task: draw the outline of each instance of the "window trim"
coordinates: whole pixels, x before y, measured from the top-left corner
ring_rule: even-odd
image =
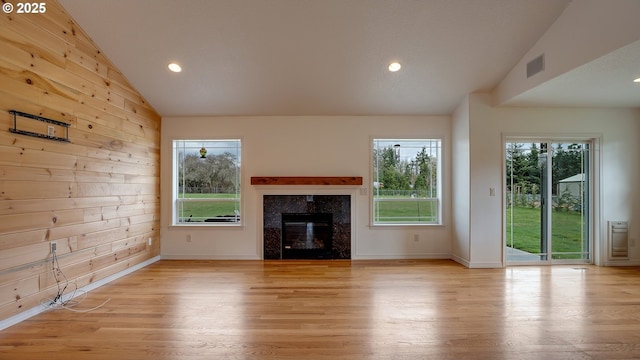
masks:
[[[245,214],[244,198],[243,193],[245,188],[244,179],[244,173],[242,163],[242,158],[244,150],[244,139],[241,137],[218,137],[205,139],[183,138],[171,138],[171,155],[172,159],[171,168],[172,177],[171,184],[171,220],[170,227],[182,228],[186,227],[193,228],[244,228],[245,224],[244,218]],[[236,176],[240,191],[240,195],[238,200],[239,204],[239,222],[177,222],[178,202],[188,202],[211,201],[223,201],[213,199],[209,200],[189,199],[179,199],[177,195],[178,191],[178,173],[176,169],[177,159],[177,153],[175,149],[175,144],[180,141],[192,141],[196,142],[219,141],[239,141],[239,147],[240,163],[239,172]]]
[[[444,177],[445,171],[446,137],[441,135],[429,135],[427,136],[413,136],[409,137],[399,136],[371,136],[369,143],[369,158],[370,164],[368,172],[371,177],[370,186],[371,190],[369,193],[369,204],[370,214],[369,218],[370,228],[398,229],[409,228],[427,228],[442,227],[446,226],[444,218],[445,201],[444,196],[446,189],[446,185]],[[435,140],[439,141],[439,155],[437,171],[436,175],[438,180],[436,201],[437,217],[436,222],[430,223],[404,223],[400,222],[386,223],[375,222],[375,193],[374,182],[377,181],[374,172],[374,150],[375,142],[380,140],[387,141],[408,141]]]

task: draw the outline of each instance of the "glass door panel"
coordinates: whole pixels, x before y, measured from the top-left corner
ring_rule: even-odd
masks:
[[[542,194],[543,186],[542,179],[546,171],[546,154],[541,151],[539,143],[525,143],[511,142],[506,144],[506,197],[506,219],[507,223],[506,236],[506,250],[507,260],[513,262],[539,262],[547,259],[546,242],[546,231],[542,231],[545,224],[543,215],[544,199]]]
[[[589,231],[589,146],[588,142],[576,143],[530,141],[506,142],[506,215],[506,261],[511,264],[521,263],[582,262],[590,260]]]
[[[552,245],[552,259],[574,259],[586,260],[590,259],[588,216],[589,208],[588,203],[589,175],[589,144],[563,143],[551,143],[553,151],[552,192],[553,200],[553,207],[551,218],[553,240]]]

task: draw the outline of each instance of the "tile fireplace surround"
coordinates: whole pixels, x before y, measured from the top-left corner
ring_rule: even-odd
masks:
[[[331,254],[333,259],[351,259],[351,195],[312,195],[263,195],[263,252],[264,259],[282,259],[282,214],[317,214],[328,213],[333,215],[333,233]]]

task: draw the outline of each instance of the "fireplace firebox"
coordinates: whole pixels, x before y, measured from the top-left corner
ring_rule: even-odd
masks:
[[[333,224],[333,215],[330,213],[282,213],[282,246],[281,253],[283,259],[329,259],[333,258],[332,253]]]

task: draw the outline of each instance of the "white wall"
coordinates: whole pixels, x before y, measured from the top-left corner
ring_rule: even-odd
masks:
[[[336,189],[354,193],[355,219],[353,226],[352,258],[449,258],[451,254],[451,210],[450,171],[451,155],[450,116],[399,116],[379,117],[357,116],[336,116],[284,117],[270,116],[266,117],[182,117],[162,119],[162,181],[161,188],[162,204],[161,227],[162,253],[163,258],[206,259],[262,259],[262,248],[260,206],[264,187],[250,186],[250,176],[363,176],[365,189]],[[375,229],[370,227],[371,141],[372,137],[387,137],[391,138],[444,137],[444,226]],[[188,228],[171,226],[171,143],[173,139],[213,138],[240,137],[243,142],[242,165],[243,223],[243,228]],[[191,235],[192,242],[186,242],[187,235]],[[308,191],[327,191],[311,188]],[[416,233],[419,241],[413,240]],[[293,191],[300,192],[296,186]]]
[[[337,192],[353,194],[355,214],[353,228],[352,258],[452,258],[470,267],[503,267],[503,139],[505,135],[555,136],[566,135],[599,138],[601,147],[595,150],[601,164],[598,187],[601,206],[596,228],[596,239],[603,250],[606,239],[606,220],[625,220],[630,222],[630,237],[634,244],[640,237],[640,188],[636,185],[640,176],[640,162],[637,157],[640,152],[640,109],[616,109],[524,108],[492,107],[490,94],[472,94],[460,104],[452,118],[445,116],[386,117],[189,117],[162,119],[162,211],[161,226],[162,256],[167,258],[240,259],[262,259],[261,196],[266,192],[281,192],[287,189],[256,187],[249,185],[250,176],[363,176],[364,187],[333,189]],[[370,227],[370,142],[372,137],[427,137],[444,136],[444,226],[376,229]],[[243,193],[244,227],[237,229],[171,227],[171,139],[202,137],[239,137],[243,139]],[[640,243],[631,247],[629,264],[640,264]],[[325,192],[326,188],[301,189],[296,187],[292,191]],[[599,254],[598,263],[605,264],[604,254]],[[191,234],[192,242],[186,242],[186,234]],[[495,188],[495,196],[490,196],[490,188]],[[416,233],[420,241],[413,241]]]
[[[630,222],[630,238],[634,244],[640,236],[640,188],[637,183],[640,178],[640,162],[638,158],[640,151],[640,109],[616,109],[524,108],[492,107],[490,95],[474,94],[470,96],[470,116],[471,194],[470,207],[471,267],[479,267],[502,262],[503,237],[502,206],[503,192],[502,180],[504,155],[502,147],[504,135],[527,135],[538,136],[579,135],[601,139],[600,148],[595,150],[601,165],[599,183],[601,210],[596,226],[598,246],[601,251],[606,241],[606,220],[624,220]],[[630,248],[630,260],[627,264],[640,264],[640,243]],[[496,187],[496,197],[489,197],[489,187]],[[598,262],[604,265],[604,254],[599,254]]]
[[[453,225],[452,252],[452,258],[468,267],[470,263],[470,176],[471,163],[470,162],[470,146],[469,142],[470,138],[469,97],[466,97],[455,111],[452,117],[452,210],[454,221]]]
[[[502,104],[539,85],[640,39],[640,23],[637,18],[640,13],[640,0],[581,0],[571,2],[561,15],[512,70],[501,82],[494,93],[494,104]],[[526,79],[526,64],[543,53],[545,57],[545,71]]]

